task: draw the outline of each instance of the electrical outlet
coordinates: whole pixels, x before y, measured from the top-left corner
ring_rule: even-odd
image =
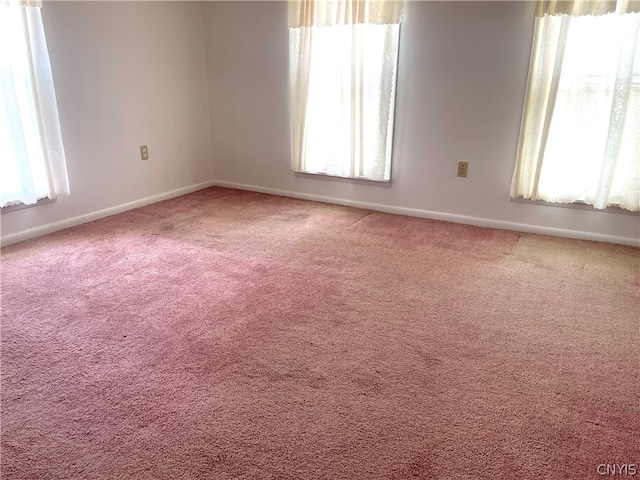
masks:
[[[460,177],[467,177],[468,166],[468,162],[460,162],[458,163],[457,176]]]
[[[149,158],[148,147],[147,145],[144,145],[140,146],[140,152],[141,160],[148,160]]]

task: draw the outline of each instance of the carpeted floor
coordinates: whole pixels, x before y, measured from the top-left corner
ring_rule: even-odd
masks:
[[[639,380],[640,250],[628,247],[530,235],[379,213],[214,187],[2,249],[1,412],[1,477],[8,479],[597,479],[599,465],[640,465],[640,384]]]

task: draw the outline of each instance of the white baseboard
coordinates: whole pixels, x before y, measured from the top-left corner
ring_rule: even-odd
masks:
[[[215,181],[209,181],[201,183],[144,198],[75,217],[52,223],[0,237],[0,246],[7,246],[11,244],[26,240],[58,231],[64,229],[103,218],[126,211],[190,193],[210,187],[214,185]]]
[[[335,204],[383,212],[485,227],[569,238],[619,244],[640,247],[640,239],[614,236],[573,230],[561,229],[524,224],[474,217],[403,207],[392,206],[303,193],[224,181],[210,181],[178,189],[83,215],[44,225],[31,229],[0,237],[0,246],[5,246],[99,219],[129,210],[190,193],[213,186],[218,186],[288,197]]]
[[[224,181],[215,181],[216,186],[238,189],[295,198],[335,204],[383,212],[452,222],[484,227],[545,235],[626,245],[629,246],[640,247],[640,238],[630,238],[580,231],[547,227],[474,217],[425,210],[356,201],[270,188]]]

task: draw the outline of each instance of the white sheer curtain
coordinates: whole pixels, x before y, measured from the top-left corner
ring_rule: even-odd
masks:
[[[42,198],[54,198],[60,194],[69,194],[69,187],[64,152],[51,70],[41,15],[41,4],[33,0],[13,1],[0,1],[0,171],[0,207],[21,203],[32,204]]]
[[[602,1],[543,2],[536,18],[534,42],[516,166],[510,196],[559,203],[583,202],[600,208],[616,206],[633,211],[640,210],[640,15],[637,0]]]
[[[395,89],[400,24],[403,4],[397,1],[369,0],[343,0],[305,1],[290,0],[289,7],[290,108],[293,169],[297,172],[318,173],[388,182],[390,177]]]

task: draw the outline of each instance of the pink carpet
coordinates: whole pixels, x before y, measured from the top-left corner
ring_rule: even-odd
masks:
[[[386,214],[214,187],[2,249],[1,398],[1,474],[3,479],[595,479],[600,465],[640,465],[640,381],[639,374],[640,250],[629,247],[531,235]]]

